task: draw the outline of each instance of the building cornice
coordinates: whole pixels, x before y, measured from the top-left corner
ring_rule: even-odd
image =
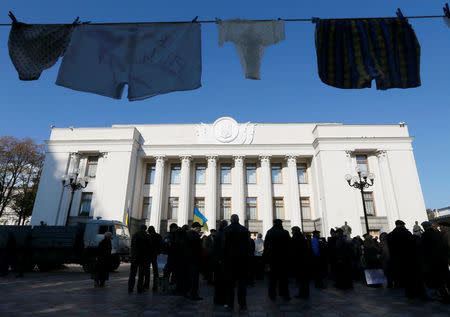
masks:
[[[350,142],[355,143],[377,143],[381,142],[386,143],[412,143],[415,137],[318,137],[320,138],[315,138],[312,144],[314,148],[318,146],[319,143],[346,143]]]

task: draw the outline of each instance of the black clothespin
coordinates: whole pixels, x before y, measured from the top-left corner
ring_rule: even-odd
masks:
[[[313,24],[319,23],[320,19],[321,18],[316,17],[312,17],[311,21],[312,21]]]
[[[450,18],[450,10],[449,5],[450,4],[446,3],[444,8],[443,8],[445,16],[448,18]]]
[[[17,19],[16,18],[12,12],[10,10],[8,15],[11,19],[13,23],[18,23]]]
[[[216,17],[215,19],[216,23],[222,22],[221,21],[221,19],[220,19]]]
[[[403,14],[400,8],[398,8],[396,12],[398,18],[403,19],[405,19]]]
[[[197,16],[190,22],[194,23],[197,23],[198,16]]]

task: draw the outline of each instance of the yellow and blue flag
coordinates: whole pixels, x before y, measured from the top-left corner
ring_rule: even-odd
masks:
[[[193,220],[194,222],[198,222],[202,226],[205,231],[209,231],[207,223],[208,220],[207,219],[199,210],[197,207],[194,207],[194,213]]]

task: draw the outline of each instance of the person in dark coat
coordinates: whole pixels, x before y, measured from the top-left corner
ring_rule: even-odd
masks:
[[[150,237],[145,230],[147,229],[146,225],[141,225],[138,232],[137,232],[132,236],[131,245],[131,262],[129,278],[128,283],[128,292],[133,293],[135,282],[137,272],[138,274],[137,292],[142,293],[144,289],[144,279],[146,275],[149,275],[149,271],[150,259],[149,249],[151,245]]]
[[[205,277],[208,282],[208,284],[213,284],[213,276],[215,259],[214,238],[215,240],[216,230],[211,228],[210,233],[210,234],[203,239],[203,247],[205,254],[205,261],[203,270]]]
[[[405,227],[405,223],[398,219],[395,223],[396,227],[390,234],[389,232],[387,239],[389,248],[394,284],[397,287],[403,287],[405,290],[405,295],[409,298],[426,298],[425,290],[423,285],[422,276],[422,270],[419,257],[418,246],[412,234]]]
[[[442,233],[433,228],[431,222],[426,221],[421,224],[425,231],[422,234],[422,249],[424,261],[425,277],[426,283],[429,288],[434,289],[438,291],[443,301],[450,304],[450,296],[447,283],[449,276],[449,271],[447,259],[448,249],[447,245]]]
[[[224,258],[225,270],[228,280],[228,291],[226,303],[231,310],[234,306],[235,285],[237,284],[238,288],[237,296],[240,309],[242,311],[247,309],[246,292],[246,287],[248,276],[248,268],[251,251],[249,239],[250,239],[250,234],[247,228],[239,224],[239,219],[238,215],[234,214],[230,217],[231,224],[224,229]]]
[[[264,242],[264,257],[270,268],[269,283],[269,287],[268,291],[270,299],[275,300],[276,296],[277,282],[279,285],[279,295],[286,300],[290,300],[288,285],[288,279],[289,271],[287,266],[289,254],[290,236],[287,230],[283,229],[281,220],[276,218],[273,222],[273,227],[267,232],[265,241]]]
[[[335,253],[335,277],[336,287],[340,289],[349,289],[353,288],[352,267],[352,251],[353,251],[351,242],[347,238],[344,234],[343,229],[339,228],[336,230]]]
[[[315,284],[315,287],[320,289],[325,288],[324,280],[327,274],[328,269],[327,266],[327,250],[326,252],[327,247],[326,242],[320,239],[320,231],[315,230],[311,239],[311,246],[313,253],[312,261],[313,271],[312,271]]]
[[[336,279],[336,244],[337,236],[335,228],[331,228],[330,231],[330,237],[327,238],[327,250],[329,266],[329,277],[332,281]]]
[[[192,229],[187,232],[186,237],[186,245],[184,249],[185,253],[185,259],[188,267],[187,271],[188,283],[188,291],[186,297],[190,299],[195,301],[204,299],[199,296],[198,292],[199,286],[199,275],[201,263],[202,255],[202,242],[200,238],[201,226],[197,221],[192,224]]]
[[[188,289],[189,285],[188,274],[188,264],[186,260],[187,258],[185,254],[187,241],[187,233],[189,229],[187,225],[183,225],[182,227],[177,229],[174,233],[174,252],[175,266],[174,264],[175,272],[175,280],[176,284],[175,295],[186,296]]]
[[[169,227],[169,233],[165,237],[163,243],[163,248],[165,253],[167,253],[167,261],[164,267],[163,272],[163,277],[169,280],[172,274],[173,276],[176,270],[177,254],[175,244],[175,233],[178,228],[178,224],[172,223]]]
[[[109,279],[109,273],[112,266],[112,262],[111,255],[112,247],[111,243],[112,233],[107,231],[104,235],[104,239],[98,245],[97,249],[94,278],[94,287],[105,287],[105,281]]]
[[[161,253],[162,243],[163,243],[161,235],[156,232],[154,226],[148,226],[148,233],[150,237],[149,260],[151,268],[152,266],[153,278],[153,285],[152,290],[156,292],[158,287],[159,273],[157,259],[158,255]],[[146,290],[150,289],[149,288],[150,282],[150,274],[145,275],[144,288]],[[149,269],[148,272],[149,273]]]
[[[255,280],[255,271],[257,263],[256,262],[256,258],[254,254],[255,252],[255,242],[250,236],[249,238],[250,254],[249,258],[248,273],[248,285],[253,286],[254,286]]]
[[[227,296],[226,288],[227,282],[225,273],[224,256],[224,249],[223,251],[224,243],[224,229],[228,226],[228,222],[225,220],[221,220],[219,228],[214,239],[215,258],[214,279],[214,305],[226,305],[226,294]]]
[[[311,267],[311,263],[312,251],[308,240],[304,236],[298,226],[294,226],[291,230],[292,230],[292,236],[290,246],[291,256],[292,270],[296,279],[296,283],[298,287],[298,294],[294,297],[301,298],[308,298],[310,294],[309,284],[310,280],[309,276]]]

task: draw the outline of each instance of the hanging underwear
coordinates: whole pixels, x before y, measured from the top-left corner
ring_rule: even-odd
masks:
[[[121,98],[125,84],[128,84],[128,97],[130,101],[139,100],[174,91],[192,90],[201,87],[201,28],[199,23],[167,23],[131,24],[115,25],[84,25],[77,27],[73,34],[72,39],[60,67],[56,84],[79,91],[89,92],[117,99]]]
[[[443,17],[443,18],[446,25],[450,28],[450,18],[446,16]]]
[[[409,88],[421,86],[420,75],[420,46],[413,29],[405,18],[380,18],[378,19],[344,19],[340,20],[320,19],[314,19],[316,26],[315,36],[316,40],[316,48],[319,76],[324,83],[339,88],[350,89],[371,88],[371,81],[375,78],[377,89],[382,90],[393,88]]]
[[[11,60],[19,75],[19,80],[37,80],[40,76],[43,70],[47,69],[54,65],[58,60],[60,56],[63,56],[71,38],[72,31],[75,25],[50,25],[38,24],[32,25],[19,22],[13,20],[8,42],[8,49]]]
[[[249,79],[260,79],[260,71],[261,61],[266,47],[277,43],[285,39],[285,32],[284,21],[266,21],[262,22],[237,19],[230,19],[230,20],[218,22],[219,40],[219,46],[221,46],[226,42],[230,42],[234,43],[236,48],[245,77]]]

